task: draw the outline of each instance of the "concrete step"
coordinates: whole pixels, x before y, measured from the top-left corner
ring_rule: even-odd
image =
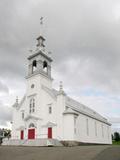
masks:
[[[23,140],[11,139],[7,140],[9,139],[4,139],[2,145],[9,145],[24,146],[63,146],[61,142],[59,140],[55,139],[39,139],[29,140],[27,139]]]

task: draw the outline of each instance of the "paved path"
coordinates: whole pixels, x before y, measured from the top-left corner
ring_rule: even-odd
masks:
[[[99,146],[87,146],[69,147],[20,147],[0,146],[0,160],[120,160],[120,147],[112,146],[108,146],[103,145]]]
[[[96,156],[93,160],[120,160],[120,146],[114,146],[109,148],[108,148],[104,150]]]

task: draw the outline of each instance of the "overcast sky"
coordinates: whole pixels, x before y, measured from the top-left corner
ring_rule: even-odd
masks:
[[[53,63],[52,66],[52,76],[54,79],[53,87],[58,88],[60,79],[63,81],[65,93],[93,109],[109,119],[112,124],[112,128],[118,130],[120,129],[120,1],[118,0],[24,0],[1,0],[0,3],[0,127],[10,126],[12,110],[11,105],[14,103],[17,95],[21,99],[25,92],[26,88],[25,76],[27,72],[27,57],[29,54],[29,50],[34,48],[36,44],[36,39],[40,32],[40,17],[44,16],[44,27],[43,32],[46,39],[46,49],[52,52]]]

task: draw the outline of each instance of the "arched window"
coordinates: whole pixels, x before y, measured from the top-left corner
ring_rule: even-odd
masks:
[[[95,120],[95,136],[97,136],[97,124]]]
[[[86,120],[86,131],[88,137],[89,135],[89,123],[87,118]]]
[[[35,99],[33,99],[33,106],[32,110],[34,113],[35,109]]]
[[[102,137],[104,137],[104,127],[102,123],[101,125],[102,133]]]
[[[29,128],[34,128],[36,126],[32,123],[30,123]]]
[[[35,59],[32,64],[32,73],[36,71],[37,67],[37,61]]]
[[[44,61],[43,64],[43,71],[46,72],[48,71],[48,65],[46,61]]]
[[[30,100],[29,113],[34,113],[35,111],[35,99],[33,98],[31,99]]]

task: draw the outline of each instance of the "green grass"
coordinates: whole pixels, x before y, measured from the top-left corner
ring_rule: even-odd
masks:
[[[120,145],[120,141],[113,141],[112,144],[115,145]]]

